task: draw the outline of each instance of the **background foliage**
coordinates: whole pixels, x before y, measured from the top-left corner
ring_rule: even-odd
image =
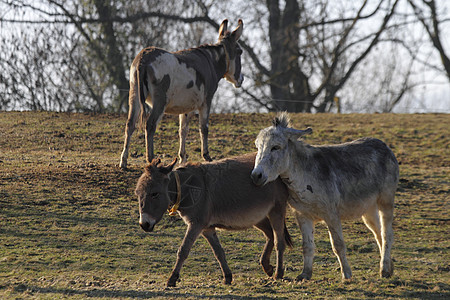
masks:
[[[448,3],[443,0],[380,0],[374,1],[284,0],[216,1],[210,0],[156,1],[92,0],[63,1],[59,0],[0,0],[0,110],[45,110],[79,112],[123,112],[127,111],[128,85],[128,69],[135,55],[144,47],[151,45],[166,48],[172,51],[216,41],[218,25],[226,17],[234,27],[239,17],[243,18],[245,28],[241,44],[244,50],[243,69],[246,78],[242,89],[234,89],[226,83],[221,84],[213,109],[217,112],[270,111],[283,110],[299,112],[387,112],[395,110],[410,113],[412,107],[448,112],[450,63],[448,52],[448,25],[450,20]],[[443,90],[433,96],[435,108],[430,106],[429,92],[423,88]]]

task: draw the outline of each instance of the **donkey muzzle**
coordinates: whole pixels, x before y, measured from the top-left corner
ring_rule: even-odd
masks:
[[[151,224],[147,222],[143,222],[145,223],[140,223],[140,227],[146,232],[152,232],[154,228],[154,224]]]
[[[240,88],[242,85],[243,80],[244,82],[244,77],[241,73],[235,84],[234,85],[235,88]]]
[[[148,214],[143,213],[140,217],[139,222],[140,227],[146,232],[152,232],[156,223],[156,221],[152,218],[147,215]]]
[[[254,169],[251,174],[251,176],[252,180],[255,185],[260,186],[264,185],[267,181],[267,176],[261,171],[257,169]]]

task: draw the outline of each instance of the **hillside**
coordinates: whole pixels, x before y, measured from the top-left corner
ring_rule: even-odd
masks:
[[[380,279],[378,275],[379,253],[374,239],[361,220],[344,223],[344,235],[353,276],[352,282],[341,283],[338,262],[332,251],[325,225],[317,224],[315,237],[317,247],[313,277],[309,282],[298,283],[293,280],[302,270],[301,236],[290,212],[287,222],[295,247],[285,253],[285,280],[275,281],[266,277],[258,263],[265,238],[256,230],[218,233],[235,279],[230,287],[222,283],[220,269],[207,243],[202,239],[197,240],[181,273],[181,279],[176,288],[166,289],[165,284],[176,258],[176,253],[186,227],[180,218],[166,215],[151,234],[144,233],[138,226],[138,204],[133,190],[144,165],[144,140],[142,132],[134,132],[128,171],[117,168],[123,143],[126,115],[99,115],[35,112],[0,112],[0,298],[76,299],[97,298],[136,298],[159,297],[184,298],[283,298],[287,299],[312,298],[450,298],[450,133],[450,115],[438,114],[399,115],[395,114],[355,114],[343,115],[321,114],[292,114],[294,128],[312,127],[314,131],[305,141],[311,144],[329,144],[349,141],[365,136],[380,138],[390,146],[400,162],[400,185],[396,196],[393,257],[395,262],[395,275],[389,279]],[[210,123],[210,155],[215,159],[256,151],[254,140],[259,130],[270,125],[273,114],[213,114]],[[178,150],[178,117],[165,116],[155,136],[155,152],[165,163],[174,158]],[[190,161],[200,161],[200,147],[197,120],[191,120],[187,151]]]

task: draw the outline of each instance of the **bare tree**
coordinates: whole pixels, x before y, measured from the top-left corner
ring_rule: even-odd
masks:
[[[164,47],[169,45],[169,37],[177,28],[171,20],[159,19],[158,14],[171,11],[176,13],[183,11],[181,7],[167,1],[163,4],[158,1],[135,1],[131,7],[125,0],[117,0],[109,2],[95,0],[67,2],[60,0],[48,0],[38,3],[34,1],[21,0],[12,2],[4,1],[3,5],[7,13],[0,16],[0,22],[5,43],[1,44],[1,63],[4,71],[0,83],[4,92],[0,93],[0,102],[3,109],[52,109],[68,111],[93,111],[100,112],[111,111],[120,112],[126,110],[128,95],[128,70],[130,62],[142,47],[152,45]],[[153,9],[158,13],[141,13]],[[39,75],[41,80],[33,79]],[[30,27],[33,33],[29,35]]]
[[[275,110],[299,111],[310,112],[313,108],[317,111],[323,112],[333,104],[337,91],[341,89],[348,80],[357,66],[364,60],[378,42],[395,10],[398,1],[383,7],[386,12],[377,30],[355,40],[349,37],[355,34],[357,26],[360,22],[373,16],[382,9],[383,0],[368,13],[363,13],[366,11],[367,1],[363,2],[353,17],[339,16],[333,18],[329,17],[329,1],[322,1],[314,2],[314,7],[308,7],[306,1],[287,0],[282,11],[278,0],[268,0],[267,5],[269,13],[269,34],[271,47],[270,52],[272,65],[270,70],[260,69],[271,89]],[[314,19],[310,18],[315,15],[310,11],[317,10],[319,6],[319,15]],[[358,52],[352,50],[357,47],[364,48]],[[259,58],[255,55],[250,55],[255,61]]]
[[[328,0],[272,0],[224,1],[202,0],[134,1],[132,6],[125,0],[102,1],[98,0],[79,1],[45,0],[38,3],[32,0],[0,1],[0,28],[3,42],[0,47],[0,109],[46,109],[70,111],[124,112],[127,107],[129,65],[141,48],[151,45],[174,51],[214,40],[220,22],[224,16],[231,19],[245,17],[246,29],[240,43],[245,52],[243,59],[243,73],[247,77],[241,90],[219,89],[215,102],[228,111],[237,112],[245,109],[270,111],[281,110],[300,112],[325,112],[335,110],[337,104],[351,106],[342,94],[359,80],[355,74],[376,72],[367,68],[369,60],[377,60],[376,48],[385,45],[398,44],[408,51],[412,66],[417,59],[417,47],[411,42],[389,33],[398,32],[413,21],[399,22],[404,12],[397,12],[399,0],[355,1],[346,3],[345,7]],[[366,97],[360,100],[370,102],[376,93],[386,93],[380,96],[386,101],[380,111],[391,111],[417,83],[409,79],[415,70],[394,65],[385,67],[386,72],[365,91]],[[440,52],[444,68],[448,74],[448,57],[443,48],[440,27],[443,21],[435,0],[406,0],[414,10],[413,16],[423,24],[434,46]]]
[[[416,16],[425,29],[434,47],[438,52],[444,69],[450,82],[450,60],[449,56],[445,53],[444,47],[441,40],[441,35],[440,26],[442,25],[439,19],[437,8],[435,0],[421,0],[423,1],[407,0],[413,9]],[[422,7],[419,6],[418,2],[422,3]]]

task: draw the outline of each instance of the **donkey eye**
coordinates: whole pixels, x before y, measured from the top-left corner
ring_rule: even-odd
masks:
[[[150,194],[151,198],[156,198],[160,195],[159,194],[158,192],[155,192]]]
[[[281,149],[281,147],[277,145],[275,147],[274,145],[271,149],[271,152],[276,151]]]

